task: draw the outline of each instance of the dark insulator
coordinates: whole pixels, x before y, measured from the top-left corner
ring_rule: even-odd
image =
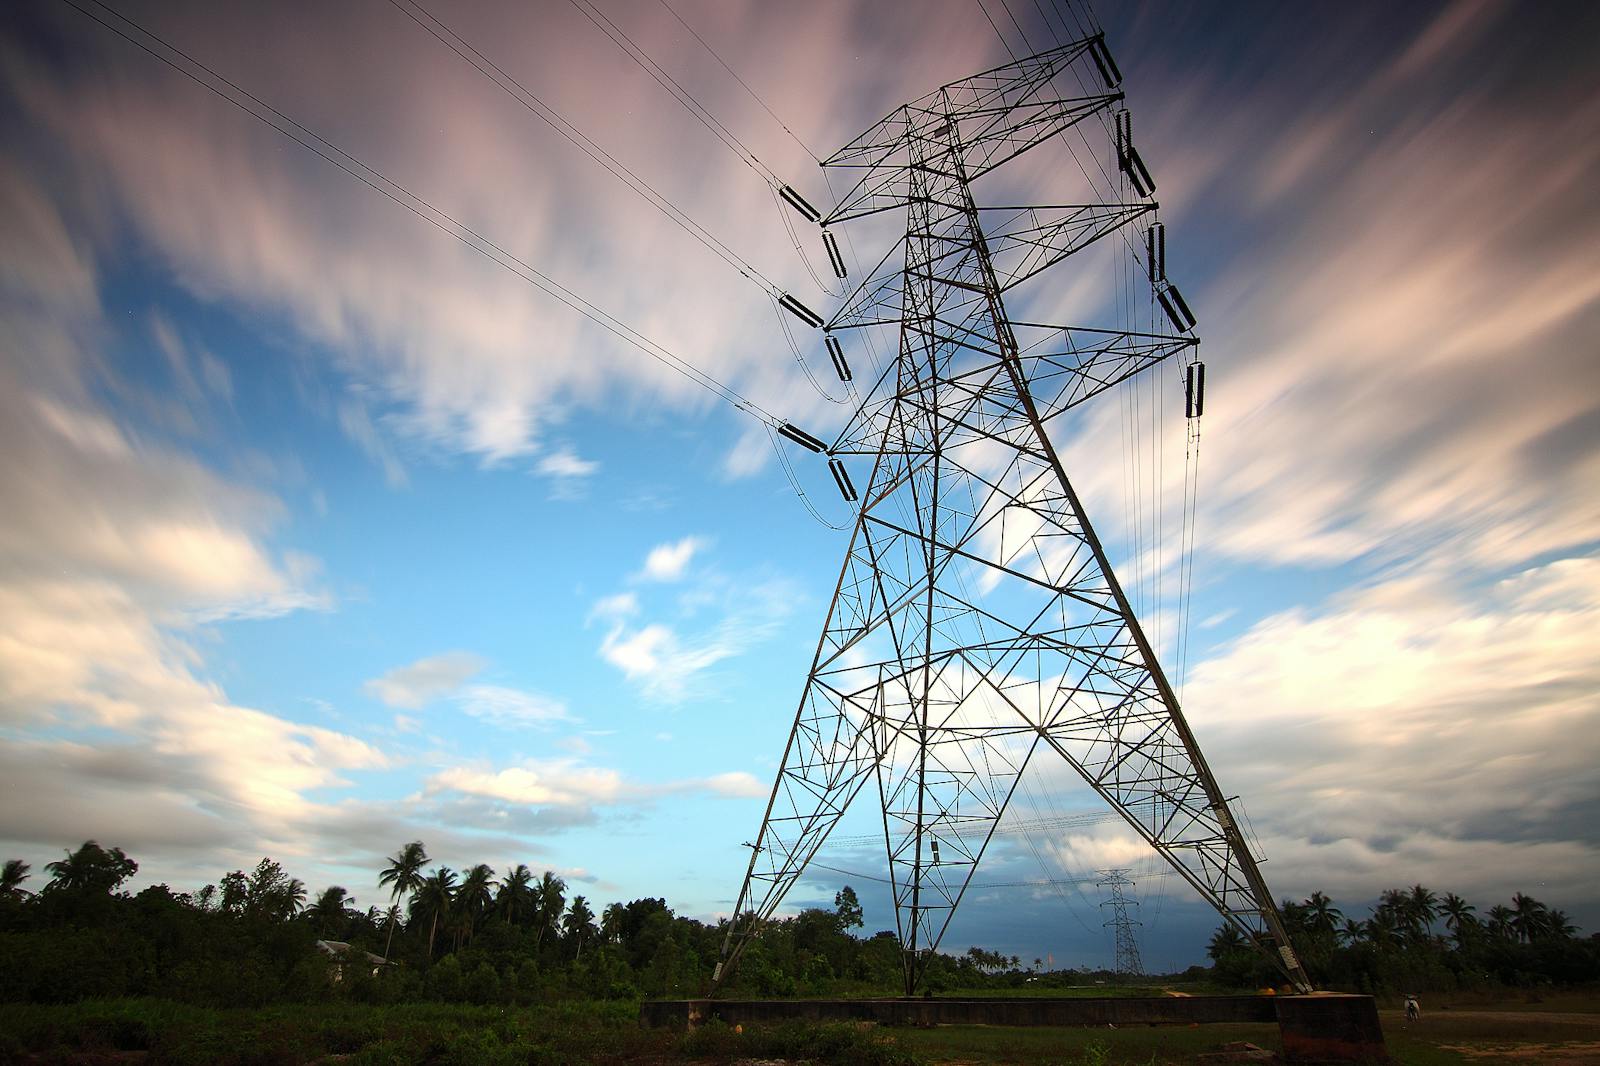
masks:
[[[1126,159],[1132,147],[1131,128],[1131,114],[1126,108],[1117,110],[1115,117],[1116,148],[1119,161],[1119,165],[1126,166]]]
[[[836,239],[830,231],[822,230],[822,237],[833,271],[839,279],[845,279],[848,274]]]
[[[1140,196],[1149,197],[1154,192],[1156,185],[1138,150],[1130,144],[1122,159],[1122,166]]]
[[[786,422],[779,427],[778,433],[813,452],[822,453],[826,447],[822,441],[797,427]]]
[[[1147,230],[1147,258],[1149,279],[1153,285],[1158,284],[1166,279],[1164,225],[1158,222],[1151,225]]]
[[[1186,417],[1191,418],[1202,417],[1204,406],[1205,364],[1201,361],[1188,366],[1186,378]]]
[[[837,374],[841,381],[848,382],[852,380],[851,372],[843,354],[841,344],[835,336],[827,335],[825,342]]]
[[[1162,309],[1173,324],[1173,328],[1181,333],[1188,328],[1178,313],[1178,307],[1173,306],[1173,297],[1166,295],[1166,288],[1158,288],[1155,292],[1155,298],[1162,303]]]
[[[857,501],[858,495],[841,460],[837,458],[830,458],[829,467],[837,486],[845,500],[852,503]]]
[[[1122,75],[1106,45],[1103,34],[1091,39],[1089,50],[1091,56],[1105,81],[1108,88],[1114,88],[1122,81]]]
[[[1176,330],[1183,332],[1191,330],[1197,321],[1177,290],[1170,283],[1157,290],[1158,300]]]
[[[1169,283],[1167,289],[1169,294],[1178,311],[1187,322],[1187,328],[1192,329],[1196,324],[1196,318],[1177,288]]]
[[[824,322],[823,318],[788,294],[783,294],[779,301],[782,306],[813,328],[821,327]]]
[[[820,212],[790,186],[784,184],[779,191],[781,196],[803,216],[809,221],[814,223],[819,221],[821,217]]]

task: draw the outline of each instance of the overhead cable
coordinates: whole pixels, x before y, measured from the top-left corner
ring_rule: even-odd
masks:
[[[766,112],[783,130],[789,137],[815,160],[820,163],[822,158],[792,130],[755,91],[666,0],[658,0],[661,4],[723,68]]]
[[[416,0],[390,0],[391,4],[535,115],[743,276],[775,297],[783,291],[755,267],[610,153]]]
[[[448,234],[571,309],[583,315],[618,338],[769,427],[782,425],[784,421],[735,390],[636,330],[365,163],[100,0],[86,0],[170,53],[165,54],[72,0],[60,1],[291,140],[441,231]],[[194,71],[202,71],[220,87]]]
[[[777,190],[786,184],[719,120],[663,68],[652,59],[649,54],[590,0],[569,0],[572,4],[643,69],[738,158]]]

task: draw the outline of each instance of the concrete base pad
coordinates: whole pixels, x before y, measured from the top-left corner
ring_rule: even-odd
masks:
[[[912,998],[852,1000],[690,1000],[645,1002],[641,1006],[641,1025],[688,1029],[715,1018],[729,1025],[803,1020],[816,1022],[857,1021],[893,1025],[1096,1026],[1181,1025],[1232,1022],[1279,1022],[1286,1063],[1389,1062],[1372,997],[1322,993],[1306,996],[1103,997],[1002,999]]]

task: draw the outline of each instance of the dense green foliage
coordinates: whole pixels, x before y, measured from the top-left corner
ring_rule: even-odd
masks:
[[[119,850],[89,842],[50,867],[51,881],[36,895],[25,890],[30,873],[22,863],[8,864],[0,904],[0,1002],[62,1003],[108,997],[154,997],[210,1007],[258,1007],[273,1003],[339,1000],[378,1004],[419,1001],[512,1006],[571,999],[624,1000],[701,995],[708,986],[726,929],[675,915],[662,898],[645,898],[595,909],[554,874],[519,866],[501,876],[482,864],[460,874],[444,866],[431,868],[421,842],[402,847],[379,874],[391,906],[356,910],[343,886],[330,886],[313,897],[274,860],[262,859],[252,871],[234,871],[190,895],[158,885],[133,894],[118,890],[138,865]],[[861,938],[862,910],[848,886],[836,895],[833,909],[815,908],[776,923],[750,948],[728,988],[731,993],[756,996],[892,994],[901,989],[900,941],[891,931]],[[928,971],[931,988],[1020,986],[1027,978],[1016,959],[975,948],[962,958],[935,957]],[[1046,975],[1046,984],[1069,983],[1069,975]]]
[[[1388,889],[1366,920],[1347,918],[1324,893],[1315,892],[1301,903],[1285,900],[1279,905],[1288,930],[1314,983],[1320,987],[1372,993],[1443,992],[1501,986],[1577,985],[1600,980],[1600,937],[1581,938],[1566,915],[1525,894],[1516,893],[1509,906],[1497,905],[1482,913],[1454,892],[1441,896],[1419,884],[1410,889]],[[1276,974],[1230,925],[1215,932],[1208,947],[1218,981],[1231,987],[1277,984]]]
[[[305,885],[269,858],[187,895],[158,884],[133,894],[120,890],[138,864],[120,850],[88,842],[47,868],[51,880],[35,895],[25,863],[6,862],[0,896],[0,1002],[64,1003],[121,997],[147,997],[213,1008],[259,1007],[280,1003],[436,1003],[512,1007],[576,1000],[631,1001],[641,997],[689,997],[706,992],[726,929],[675,915],[662,898],[648,898],[596,908],[554,874],[519,866],[500,876],[483,864],[461,873],[429,863],[420,841],[401,848],[379,874],[391,906],[357,911],[341,885],[308,896]],[[1348,921],[1324,894],[1282,907],[1313,980],[1323,987],[1384,993],[1591,982],[1600,977],[1600,939],[1579,939],[1567,917],[1524,895],[1479,917],[1466,901],[1419,887],[1388,892],[1368,921]],[[725,991],[734,996],[769,997],[898,994],[902,978],[902,946],[892,931],[862,937],[862,907],[847,886],[828,908],[814,908],[774,923],[748,949]],[[929,990],[1041,993],[1106,975],[1027,972],[1016,958],[974,947],[961,957],[934,955],[925,972]],[[1210,942],[1214,970],[1186,974],[1230,988],[1276,983],[1263,958],[1225,927]]]

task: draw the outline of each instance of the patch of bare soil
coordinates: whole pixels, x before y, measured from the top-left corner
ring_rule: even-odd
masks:
[[[1536,1063],[1542,1066],[1595,1066],[1600,1063],[1600,1042],[1567,1044],[1524,1044],[1493,1046],[1440,1045],[1441,1050],[1456,1052],[1471,1060],[1491,1059],[1500,1062],[1523,1062]]]

